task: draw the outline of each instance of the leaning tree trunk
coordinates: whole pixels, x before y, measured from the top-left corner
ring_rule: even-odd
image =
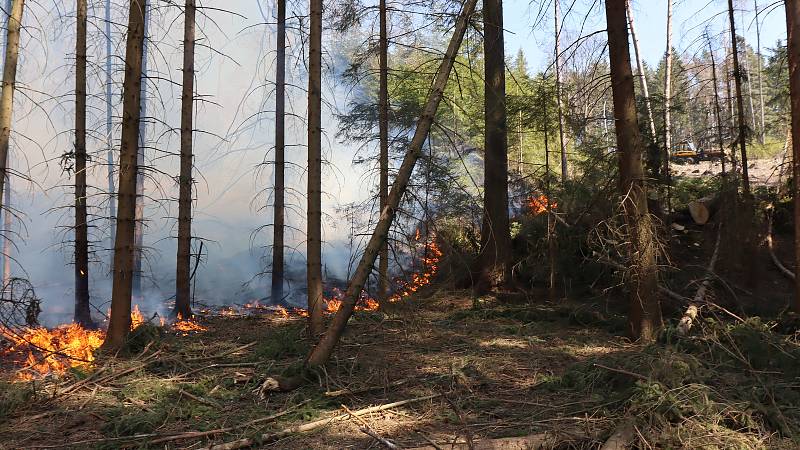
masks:
[[[75,123],[75,259],[74,263],[75,285],[75,296],[74,321],[85,327],[93,326],[90,309],[89,286],[89,263],[88,240],[86,166],[87,159],[86,146],[86,122],[87,90],[86,76],[87,62],[87,0],[77,0],[76,47]]]
[[[322,25],[322,0],[310,0],[310,13],[308,103],[308,171],[307,214],[307,287],[308,291],[309,329],[310,335],[316,338],[324,332],[323,315],[324,300],[323,295],[321,265],[321,47]]]
[[[184,42],[180,140],[181,138],[179,189],[178,236],[176,278],[176,299],[174,313],[176,317],[186,319],[192,316],[190,301],[191,297],[190,276],[192,196],[193,135],[194,81],[195,23],[196,7],[195,0],[186,0],[184,11],[185,22],[184,27]]]
[[[134,251],[134,266],[132,290],[132,297],[138,301],[143,300],[142,283],[143,270],[142,272],[144,217],[144,163],[146,143],[147,92],[148,56],[148,47],[146,39],[148,34],[150,18],[149,14],[150,0],[142,0],[143,7],[146,11],[145,16],[142,67],[142,76],[144,80],[141,85],[140,112],[141,119],[139,125],[138,168],[136,196]]]
[[[661,323],[660,305],[656,296],[657,286],[656,247],[653,222],[647,208],[647,195],[642,164],[642,145],[637,122],[633,76],[631,69],[625,8],[625,0],[606,0],[606,10],[609,56],[619,161],[620,188],[629,244],[630,271],[629,278],[630,304],[629,321],[632,335],[644,341],[653,340]]]
[[[430,130],[455,60],[471,16],[478,0],[467,0],[455,24],[453,34],[417,124],[412,140],[392,185],[386,206],[381,213],[379,220],[367,244],[363,255],[349,283],[340,308],[334,317],[327,331],[321,340],[312,350],[306,362],[307,367],[318,367],[324,365],[331,355],[343,332],[354,310],[356,302],[373,267],[381,246],[388,238],[388,233],[403,195],[407,187],[417,161],[421,155],[423,145]],[[280,385],[283,389],[294,386],[288,385]]]
[[[380,25],[379,48],[379,102],[378,106],[379,124],[379,210],[383,212],[388,197],[389,159],[388,151],[389,143],[388,114],[389,110],[388,89],[388,50],[387,7],[386,0],[379,0]],[[389,290],[388,267],[389,250],[387,241],[382,245],[379,255],[378,282],[378,299],[382,301],[386,299]]]
[[[146,8],[139,2],[131,1],[130,5],[127,34],[125,69],[123,88],[122,130],[120,156],[118,207],[113,266],[113,277],[111,311],[109,325],[103,348],[110,350],[120,348],[130,330],[131,318],[130,319],[135,244],[134,240],[137,186],[137,181],[139,169],[138,156],[142,74],[144,35]]]
[[[276,303],[283,299],[283,292],[285,268],[284,240],[285,226],[285,103],[286,49],[286,0],[277,0],[276,75],[276,106],[275,129],[273,229],[272,263],[271,282],[271,302]]]
[[[502,0],[483,0],[484,32],[485,96],[485,108],[484,112],[485,130],[484,180],[483,221],[481,235],[480,274],[476,291],[481,293],[510,280],[511,264],[511,244],[508,211],[508,167],[507,144],[507,117],[505,99],[505,75]]]
[[[13,100],[16,83],[17,64],[19,51],[21,22],[24,8],[24,0],[14,0],[12,6],[8,20],[5,59],[3,69],[2,93],[0,93],[0,195],[4,194],[5,183],[9,176],[7,169],[13,108]],[[5,213],[9,214],[8,205],[5,205]],[[0,209],[4,209],[2,202],[0,200]]]
[[[738,120],[738,135],[737,140],[739,144],[741,161],[743,190],[746,197],[750,199],[750,185],[746,141],[747,136],[742,87],[742,79],[738,53],[738,43],[736,37],[736,30],[734,14],[733,0],[728,0],[728,7],[732,48],[731,53],[733,64],[733,73],[735,89],[737,114]]]
[[[672,14],[673,0],[667,0],[667,33],[665,59],[664,103],[664,148],[662,168],[665,186],[667,195],[666,196],[668,208],[670,201],[670,186],[671,182],[670,165],[670,153],[672,146],[671,111],[672,63]]]
[[[560,4],[560,0],[554,0],[555,45],[554,66],[556,78],[556,97],[559,128],[559,136],[561,163],[561,175],[562,183],[566,182],[568,178],[568,167],[567,150],[565,140],[565,128],[563,106],[562,102],[563,88],[561,69],[561,57],[560,40],[561,32],[560,17],[561,13]]]
[[[633,43],[639,77],[646,109],[648,120],[650,134],[650,138],[654,144],[657,140],[656,129],[651,104],[645,70],[644,66],[642,62],[641,55],[639,48],[639,42],[636,35],[634,23],[634,18],[630,1],[631,0],[626,1],[626,10],[630,29],[631,39]]]
[[[789,65],[789,77],[791,112],[792,148],[793,159],[792,163],[794,180],[800,180],[800,2],[793,0],[786,0],[784,3],[786,14],[788,36],[787,41],[787,50]],[[793,185],[795,240],[794,244],[795,256],[795,295],[793,305],[794,311],[800,313],[800,184],[795,181]]]
[[[2,289],[9,287],[9,283],[11,279],[11,229],[12,225],[11,200],[11,193],[12,187],[10,182],[10,178],[7,172],[6,177],[6,185],[4,191],[4,199],[5,211],[1,213],[3,217],[3,227],[2,252],[3,268]],[[4,5],[6,13],[3,25],[7,28],[12,6],[12,0],[6,0]],[[0,55],[5,55],[7,47],[7,41],[3,39]]]

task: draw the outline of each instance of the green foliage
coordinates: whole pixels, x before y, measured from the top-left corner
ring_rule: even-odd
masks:
[[[297,357],[304,355],[308,349],[308,345],[303,337],[303,326],[286,326],[275,329],[274,332],[265,337],[264,341],[259,343],[255,349],[255,356],[258,361],[273,360],[288,358]]]
[[[20,407],[28,403],[31,399],[35,397],[35,392],[32,385],[28,383],[18,383],[0,382],[0,422],[12,415]]]

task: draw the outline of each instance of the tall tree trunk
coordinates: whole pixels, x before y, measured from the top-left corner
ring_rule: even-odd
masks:
[[[746,197],[750,198],[750,186],[748,162],[746,147],[747,127],[745,118],[742,88],[742,79],[738,53],[738,43],[736,37],[736,30],[734,14],[733,0],[728,0],[728,7],[730,27],[731,43],[732,43],[731,54],[733,62],[733,74],[734,80],[738,121],[738,135],[737,140],[740,145],[743,189]]]
[[[429,132],[466,30],[478,0],[467,0],[455,24],[453,34],[417,124],[414,134],[390,191],[387,203],[367,244],[363,255],[349,283],[340,308],[322,339],[312,350],[306,362],[307,367],[320,367],[328,360],[340,338],[354,310],[356,302],[373,267],[383,242],[387,240],[389,231],[397,209],[408,184],[417,161],[421,155],[423,145]],[[281,388],[288,388],[293,386],[282,385]]]
[[[125,76],[123,86],[122,133],[121,139],[117,223],[114,251],[112,297],[110,320],[103,348],[109,350],[120,348],[130,330],[131,318],[130,318],[135,245],[134,237],[138,171],[138,156],[141,95],[143,51],[146,8],[139,1],[130,1],[127,35],[125,65]]]
[[[116,200],[114,196],[116,191],[114,180],[113,129],[113,125],[112,121],[113,115],[112,92],[113,79],[112,72],[112,45],[111,22],[111,0],[106,0],[105,5],[105,28],[106,50],[105,70],[106,74],[105,86],[106,104],[106,134],[107,156],[107,179],[109,198],[109,214],[110,228],[109,239],[110,243],[109,247],[113,249],[113,243],[116,233]]]
[[[746,41],[743,36],[743,53],[742,70],[744,75],[743,77],[746,81],[748,101],[749,102],[750,120],[753,132],[757,130],[757,123],[756,112],[754,104],[753,96],[752,79]],[[742,13],[742,20],[744,20],[744,16]]]
[[[650,138],[654,144],[657,140],[656,129],[651,104],[645,70],[643,65],[639,48],[639,42],[636,35],[634,23],[634,18],[630,1],[631,0],[626,1],[626,8],[630,31],[631,39],[633,43],[636,60],[639,79],[642,89],[642,93],[645,103],[650,133]]]
[[[176,276],[176,298],[174,316],[186,319],[192,316],[190,301],[191,297],[190,276],[192,199],[193,135],[194,82],[195,24],[196,7],[195,0],[186,0],[184,11],[184,37],[181,112],[181,127],[180,136],[181,140],[179,190],[178,240]]]
[[[736,116],[733,102],[733,98],[731,82],[731,77],[732,71],[730,68],[730,55],[726,44],[725,71],[726,95],[728,114],[730,121],[730,133],[732,136],[736,129]],[[730,155],[731,159],[732,171],[734,179],[738,180],[738,166],[736,152],[736,140],[732,138],[731,151]]]
[[[484,182],[483,217],[481,236],[480,275],[477,287],[477,292],[484,292],[495,286],[502,284],[510,280],[511,266],[511,244],[508,211],[508,167],[507,144],[507,119],[505,89],[505,69],[502,0],[483,0],[485,84],[485,107],[484,111],[485,129]]]
[[[547,232],[548,254],[548,295],[551,300],[555,300],[556,294],[555,294],[557,250],[557,241],[554,216],[552,210],[552,195],[550,171],[549,132],[549,118],[547,104],[547,98],[542,94],[542,106],[544,129],[545,169],[545,195],[547,203]],[[547,81],[543,76],[542,85]]]
[[[672,63],[672,14],[673,0],[667,0],[667,33],[665,59],[664,105],[664,143],[663,164],[662,169],[667,196],[666,196],[668,208],[670,201],[670,187],[671,183],[670,164],[670,153],[672,148],[671,117],[671,107]]]
[[[567,151],[565,139],[565,128],[562,98],[563,94],[562,89],[561,58],[560,40],[561,30],[560,18],[561,14],[560,0],[554,0],[555,50],[554,60],[556,76],[556,93],[557,109],[559,125],[559,136],[561,163],[561,175],[562,183],[567,181],[568,177],[568,166]]]
[[[716,69],[716,65],[713,48],[712,48],[710,39],[708,40],[709,50],[709,54],[711,59],[712,77],[714,101],[714,106],[716,119],[717,137],[720,154],[722,155],[721,163],[723,176],[726,175],[726,159],[722,129],[722,113],[719,99],[718,80]]]
[[[142,272],[144,217],[144,164],[146,144],[147,93],[148,59],[148,50],[147,39],[149,31],[150,13],[150,0],[137,0],[142,2],[146,11],[145,16],[143,49],[141,94],[140,119],[139,126],[138,167],[136,195],[134,253],[134,266],[132,290],[132,295],[135,301],[143,301],[142,282],[143,270]]]
[[[323,313],[324,304],[321,267],[321,48],[323,0],[310,0],[310,14],[308,104],[308,177],[307,208],[307,286],[308,292],[309,332],[315,338],[324,332]]]
[[[388,151],[389,139],[388,115],[389,111],[388,86],[388,43],[387,10],[386,0],[379,0],[380,25],[379,48],[379,144],[379,208],[381,212],[385,208],[388,197],[389,157]],[[389,287],[388,270],[389,252],[387,240],[382,246],[379,256],[378,283],[378,299],[382,301],[387,298]]]
[[[760,117],[759,140],[762,145],[765,141],[765,121],[764,98],[762,68],[763,70],[763,62],[761,50],[760,27],[760,23],[758,1],[754,0],[755,17],[756,21],[757,55],[758,60],[757,69],[758,82],[759,100],[759,113]]]
[[[17,63],[19,54],[20,35],[21,23],[24,7],[24,0],[13,0],[7,27],[5,59],[3,69],[2,93],[0,93],[0,194],[4,194],[6,181],[10,177],[7,170],[13,110],[13,101],[16,84]],[[0,207],[8,216],[9,212],[8,205],[4,205],[0,201]]]
[[[76,11],[76,67],[75,102],[75,234],[75,298],[74,321],[85,327],[93,326],[90,309],[89,284],[88,280],[89,268],[87,207],[86,154],[86,124],[87,84],[86,80],[87,58],[87,0],[77,0]]]
[[[652,219],[648,212],[646,189],[642,164],[642,145],[637,122],[633,76],[631,69],[625,8],[625,0],[606,0],[606,14],[612,90],[619,162],[620,188],[629,244],[630,272],[629,282],[630,300],[629,322],[633,336],[645,341],[653,340],[661,323],[661,310],[656,294],[657,284],[656,247]]]
[[[794,181],[793,189],[795,238],[794,246],[795,254],[795,297],[792,304],[794,311],[800,313],[800,184],[795,180],[800,180],[800,2],[793,0],[784,0],[787,24],[787,50],[789,65],[789,78],[791,113],[792,149],[793,158],[792,163]]]
[[[283,289],[284,285],[285,263],[284,243],[285,229],[285,109],[286,45],[286,0],[277,0],[276,69],[276,108],[274,174],[273,238],[272,255],[271,299],[274,304],[280,301],[284,298]]]
[[[12,225],[11,200],[11,192],[12,188],[10,178],[7,172],[6,177],[6,186],[4,190],[4,200],[5,210],[1,212],[3,219],[3,243],[2,252],[3,268],[2,289],[9,287],[9,283],[11,279],[11,229]],[[3,22],[3,26],[7,29],[12,8],[12,0],[6,0],[4,4],[6,13]],[[7,48],[7,42],[4,38],[2,41],[2,50],[0,54],[5,55]]]

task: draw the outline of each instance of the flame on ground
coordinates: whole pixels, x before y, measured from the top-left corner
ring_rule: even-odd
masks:
[[[198,323],[197,321],[190,317],[191,318],[184,319],[180,313],[177,315],[177,319],[172,325],[173,329],[184,333],[195,332],[201,332],[206,331],[209,329]]]
[[[27,327],[18,331],[0,326],[0,336],[10,342],[11,346],[0,352],[0,356],[8,356],[24,367],[17,374],[16,379],[22,381],[28,381],[47,374],[63,375],[71,368],[78,368],[90,366],[94,360],[94,352],[102,345],[106,334],[106,330],[89,330],[76,323],[72,323],[51,329],[43,327]],[[131,331],[143,324],[146,320],[136,304],[131,312]]]

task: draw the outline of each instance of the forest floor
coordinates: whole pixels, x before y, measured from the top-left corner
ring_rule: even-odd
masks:
[[[208,448],[232,440],[262,448],[299,449],[384,448],[374,436],[390,440],[400,448],[597,448],[613,434],[625,430],[657,448],[795,448],[794,443],[780,438],[765,423],[790,434],[799,426],[795,387],[798,369],[777,372],[778,366],[747,361],[746,366],[727,355],[753,343],[747,337],[756,332],[761,347],[746,349],[762,354],[781,351],[795,364],[800,352],[792,337],[776,336],[759,324],[709,325],[714,330],[685,342],[666,341],[646,347],[624,340],[625,318],[599,303],[528,303],[528,298],[472,300],[467,292],[441,292],[429,298],[396,306],[385,312],[357,312],[325,373],[313,382],[291,393],[272,393],[263,398],[256,391],[266,377],[292,366],[305,354],[304,318],[265,316],[235,317],[213,316],[200,321],[208,330],[186,334],[154,332],[131,358],[99,360],[94,371],[25,383],[0,383],[0,448]],[[357,410],[408,400],[413,402],[362,415]],[[768,404],[754,391],[761,385],[779,400]],[[320,425],[307,432],[291,428],[310,423]],[[522,436],[526,438],[502,442],[500,438]],[[721,336],[730,336],[731,345],[723,344]],[[711,351],[717,342],[725,351]],[[752,381],[752,373],[759,373],[759,383]]]
[[[291,393],[272,394],[262,399],[255,391],[265,376],[288,367],[306,352],[302,318],[250,317],[212,317],[202,322],[209,330],[187,335],[163,335],[147,350],[126,361],[99,362],[104,374],[88,378],[86,373],[63,381],[44,380],[31,383],[13,404],[8,393],[0,417],[0,447],[5,448],[141,448],[190,448],[249,437],[344,413],[342,404],[351,410],[422,397],[435,397],[377,413],[334,421],[310,433],[290,435],[263,445],[278,448],[374,448],[376,440],[360,430],[364,426],[405,448],[429,445],[430,440],[448,448],[450,443],[552,431],[585,444],[595,443],[615,422],[598,411],[616,404],[603,395],[557,389],[559,381],[571,364],[609,353],[636,351],[637,347],[601,327],[587,326],[576,318],[576,309],[567,305],[498,305],[488,298],[479,306],[460,292],[435,296],[418,305],[407,305],[386,313],[357,312],[331,364],[318,382]],[[187,437],[161,443],[155,441],[189,431],[205,431],[236,427],[200,438]],[[276,420],[250,425],[244,423],[285,411],[289,412]],[[599,311],[585,311],[594,321]],[[622,317],[613,316],[618,326]]]

